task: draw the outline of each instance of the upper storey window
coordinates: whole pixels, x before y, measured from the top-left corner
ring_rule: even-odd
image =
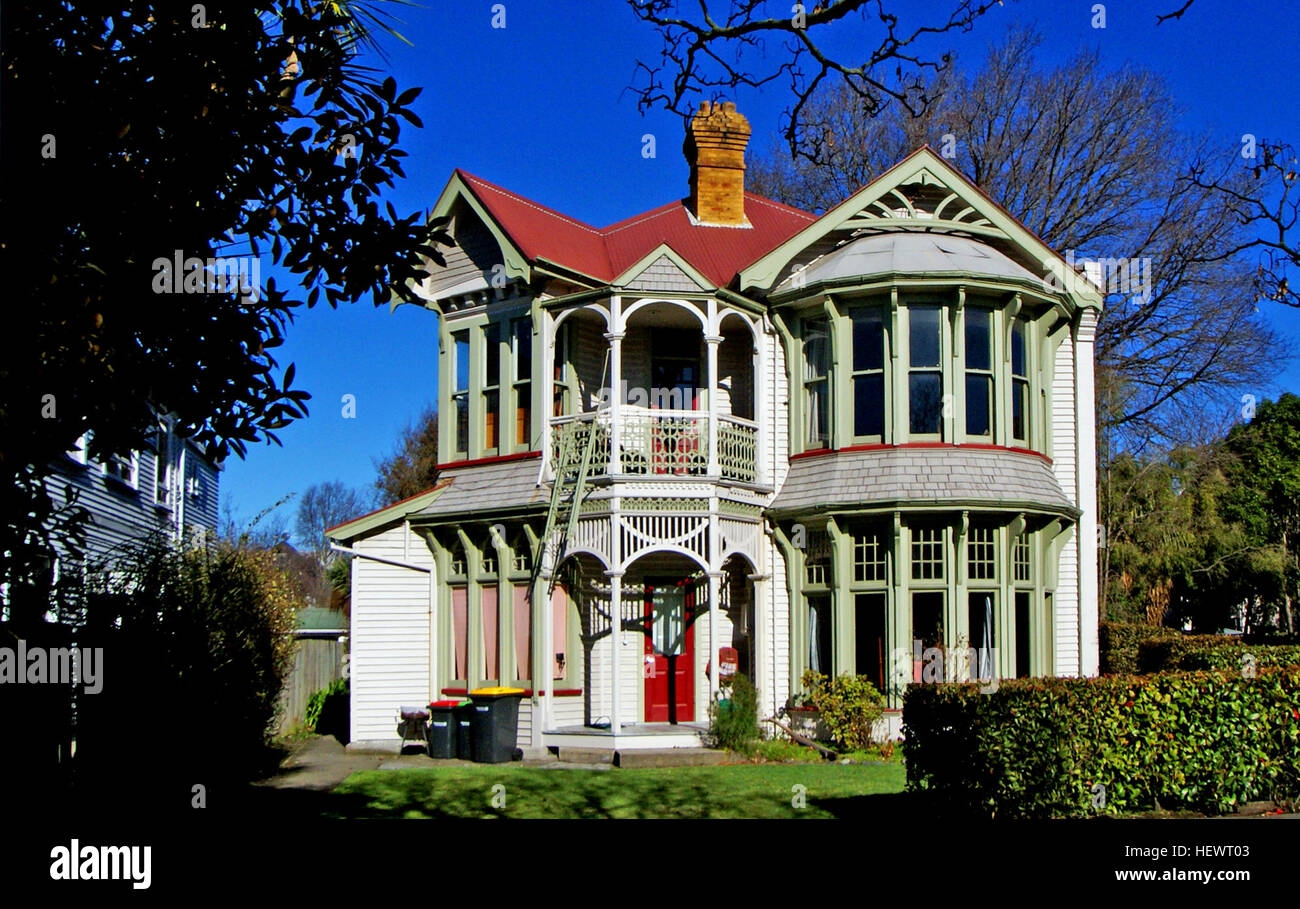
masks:
[[[827,317],[805,320],[803,337],[804,383],[806,407],[806,447],[812,449],[830,447],[829,391],[831,354],[830,343],[830,326]]]
[[[452,353],[453,359],[451,372],[453,377],[452,401],[455,423],[454,437],[452,449],[455,455],[467,455],[469,448],[469,389],[470,381],[469,358],[469,331],[460,331],[452,334],[453,348]]]
[[[965,316],[964,340],[965,360],[965,429],[966,436],[992,438],[994,423],[995,380],[993,369],[993,347],[992,312],[987,309],[967,309]]]
[[[484,420],[484,450],[496,451],[500,446],[500,323],[493,322],[483,327],[483,340],[485,352],[485,364],[483,382]]]
[[[1023,445],[1028,445],[1030,437],[1030,385],[1029,380],[1026,324],[1021,320],[1015,320],[1011,335],[1012,411],[1012,440]]]
[[[886,412],[885,401],[885,330],[882,310],[877,308],[855,310],[852,314],[852,334],[853,434],[855,438],[872,437],[884,441]]]
[[[943,320],[941,308],[936,306],[918,306],[910,309],[909,352],[909,434],[938,437],[942,434],[942,423],[944,412],[944,388],[941,353]]]
[[[515,408],[515,445],[526,448],[531,445],[532,324],[530,317],[514,320],[512,328],[513,379]]]

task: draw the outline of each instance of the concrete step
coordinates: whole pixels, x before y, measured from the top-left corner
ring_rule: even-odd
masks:
[[[706,766],[719,765],[726,760],[726,751],[701,748],[675,748],[673,749],[651,749],[619,750],[615,756],[615,765],[624,769],[689,766]]]
[[[611,749],[571,747],[562,745],[558,750],[557,758],[560,762],[586,764],[610,764],[614,763],[615,752]]]

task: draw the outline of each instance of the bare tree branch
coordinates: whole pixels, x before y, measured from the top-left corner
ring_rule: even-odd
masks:
[[[1180,19],[1193,4],[1196,0],[1186,0],[1182,7],[1173,12],[1161,15],[1157,14],[1157,25],[1163,24],[1166,20],[1175,19]]]
[[[904,27],[884,0],[833,0],[806,11],[803,5],[761,0],[727,0],[725,17],[720,21],[714,13],[722,4],[714,0],[697,0],[698,13],[679,12],[677,0],[628,0],[635,15],[654,28],[662,40],[658,62],[637,61],[633,86],[641,112],[659,106],[687,118],[701,96],[712,96],[741,87],[758,88],[785,77],[794,100],[783,116],[782,129],[791,154],[816,160],[823,141],[801,133],[802,114],[812,95],[826,83],[845,87],[868,116],[875,116],[893,101],[915,117],[932,102],[917,79],[904,79],[903,66],[918,72],[941,72],[950,63],[950,54],[929,54],[918,45],[926,39],[951,32],[971,30],[978,19],[1003,0],[954,0],[948,17]],[[852,33],[851,14],[858,14],[862,29],[874,42],[860,59],[846,60],[827,49],[830,38]],[[766,57],[768,39],[786,39],[779,64]],[[756,58],[767,65],[761,70],[750,69]],[[767,8],[781,9],[781,15],[770,15]],[[889,74],[887,64],[894,63],[895,73]]]

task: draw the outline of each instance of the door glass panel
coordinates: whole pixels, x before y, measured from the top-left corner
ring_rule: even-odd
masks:
[[[679,587],[657,587],[652,592],[652,643],[655,653],[664,656],[679,656],[684,652],[685,634],[684,611],[684,593]]]

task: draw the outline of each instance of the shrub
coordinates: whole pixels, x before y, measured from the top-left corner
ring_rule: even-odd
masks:
[[[1031,817],[1072,816],[1178,806],[1221,814],[1246,801],[1260,798],[1295,799],[1300,779],[1300,668],[1263,668],[1253,679],[1236,672],[1165,673],[1151,676],[1115,676],[1092,679],[1033,679],[1004,681],[995,692],[982,695],[976,685],[912,685],[904,701],[908,789],[931,792],[958,808],[992,816]]]
[[[88,643],[102,643],[110,667],[103,693],[87,699],[78,722],[78,767],[98,766],[107,776],[132,772],[139,759],[135,746],[182,728],[202,735],[206,746],[189,752],[182,775],[236,776],[259,773],[274,755],[269,751],[281,690],[293,660],[293,632],[300,603],[292,582],[272,552],[237,546],[184,550],[156,539],[134,549],[117,562],[119,570],[90,601],[82,637]],[[158,770],[149,764],[140,770],[154,783]]]
[[[819,711],[821,720],[826,727],[835,743],[846,749],[866,749],[872,742],[872,729],[884,712],[884,699],[867,677],[846,675],[831,678],[809,669],[802,677],[802,683],[807,691],[811,705]]]
[[[1103,675],[1124,674],[1135,674],[1140,671],[1139,652],[1143,642],[1151,640],[1166,640],[1181,637],[1180,633],[1175,629],[1158,626],[1113,622],[1100,622],[1099,627],[1099,649],[1100,671]]]
[[[1183,635],[1172,639],[1143,641],[1139,649],[1139,665],[1142,672],[1214,670],[1239,671],[1253,662],[1254,667],[1300,665],[1300,646],[1277,644],[1249,644],[1234,636],[1216,635]]]
[[[304,721],[307,728],[321,735],[342,734],[345,741],[349,717],[350,685],[348,679],[339,679],[312,694],[306,707]]]
[[[716,747],[722,747],[743,754],[752,754],[760,737],[758,722],[758,697],[754,684],[743,674],[736,674],[732,681],[730,698],[726,701],[716,700],[710,704],[710,735]]]

